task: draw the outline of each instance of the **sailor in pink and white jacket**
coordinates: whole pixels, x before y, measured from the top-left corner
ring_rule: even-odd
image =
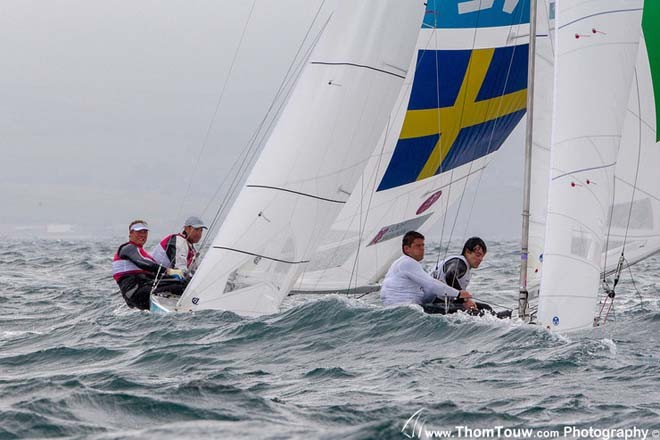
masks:
[[[158,264],[154,259],[143,247],[148,237],[148,227],[145,221],[137,220],[129,224],[129,241],[119,246],[114,256],[112,265],[113,277],[119,286],[123,297],[129,307],[136,307],[140,309],[149,309],[150,303],[149,297],[151,292],[159,293],[166,291],[173,294],[181,294],[185,288],[182,272]],[[155,282],[156,278],[160,279]]]
[[[197,249],[193,246],[202,239],[203,230],[207,228],[201,219],[195,216],[191,216],[184,222],[184,226],[181,233],[171,234],[163,238],[152,250],[152,256],[157,263],[165,267],[178,269],[182,270],[186,277],[190,279],[196,268]]]

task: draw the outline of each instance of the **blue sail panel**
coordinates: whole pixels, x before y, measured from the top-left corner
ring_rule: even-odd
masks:
[[[377,190],[386,190],[425,179],[470,162],[499,149],[525,113],[527,80],[528,44],[516,46],[469,50],[420,50],[403,131]]]
[[[529,0],[428,0],[426,12],[423,23],[423,28],[475,28],[509,26],[529,23]]]

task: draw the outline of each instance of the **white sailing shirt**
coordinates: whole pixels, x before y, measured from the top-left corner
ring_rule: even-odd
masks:
[[[455,299],[458,295],[459,291],[435,279],[425,272],[420,263],[407,255],[403,255],[392,264],[385,277],[380,292],[381,301],[386,305],[411,304],[420,304],[431,303],[436,297],[444,299],[445,295],[451,299]]]

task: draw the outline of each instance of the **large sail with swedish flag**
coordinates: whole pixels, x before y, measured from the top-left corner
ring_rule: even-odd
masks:
[[[294,288],[300,291],[329,291],[377,288],[377,283],[400,252],[400,237],[412,228],[427,234],[439,220],[446,220],[448,208],[462,199],[466,189],[478,184],[480,174],[523,117],[526,107],[529,24],[529,2],[524,0],[483,1],[479,0],[430,0],[428,4],[422,29],[417,43],[418,51],[387,127],[351,197]]]

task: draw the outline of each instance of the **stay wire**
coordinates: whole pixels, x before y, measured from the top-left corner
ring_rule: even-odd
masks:
[[[360,254],[361,245],[364,239],[364,235],[371,210],[372,203],[376,192],[374,190],[378,182],[378,178],[381,166],[383,161],[385,148],[388,140],[391,128],[392,116],[396,113],[393,111],[388,119],[383,140],[379,154],[376,169],[373,175],[373,188],[370,184],[369,188],[371,188],[369,200],[367,204],[366,213],[362,220],[362,207],[364,191],[361,193],[360,208],[360,225],[358,237],[358,246],[353,264],[346,294],[350,294],[350,287],[353,283],[353,279],[357,274],[358,261]],[[422,53],[417,60],[415,68],[417,69],[426,55],[426,51],[418,51]],[[359,299],[373,292],[368,292],[356,297]],[[407,112],[407,102],[403,104],[406,108],[403,112]],[[432,37],[427,40],[427,45]],[[410,85],[412,89],[412,82]],[[362,186],[364,183],[362,179]],[[356,286],[357,288],[357,279]]]
[[[198,169],[199,164],[204,151],[208,145],[208,141],[226,91],[227,86],[231,78],[240,51],[251,20],[254,9],[256,4],[256,0],[253,0],[252,4],[250,8],[246,22],[244,26],[230,65],[229,71],[226,77],[217,101],[212,117],[209,122],[202,144],[192,169]],[[195,174],[192,174],[188,182],[188,186],[180,203],[177,218],[181,215],[185,202],[188,198]]]
[[[632,270],[631,266],[628,262],[627,259],[626,261],[627,267],[629,271],[631,281],[633,285],[633,287],[640,301],[640,309],[644,311],[644,302],[643,297],[641,293],[637,287]]]
[[[443,259],[446,259],[451,241],[455,230],[460,212],[467,189],[470,174],[471,174],[475,161],[470,162],[468,171],[459,200],[451,229],[449,235],[448,242]],[[471,220],[476,199],[482,179],[483,171],[479,175],[472,204],[466,220],[466,226],[463,238],[467,237],[467,229]],[[516,46],[513,46],[511,58],[510,58],[504,85],[500,96],[504,96],[511,74],[516,48]],[[495,121],[491,127],[487,151],[485,156],[491,153],[491,149],[493,145],[494,134],[497,127],[497,121]],[[503,99],[499,99],[498,110],[496,114],[500,114],[503,104]],[[509,29],[509,36],[515,25],[512,22]],[[476,30],[473,39],[473,47],[475,46],[476,40]],[[461,125],[465,113],[464,111],[461,115]],[[439,263],[439,255],[437,260],[436,267]],[[522,17],[520,16],[518,22],[520,22]],[[464,98],[467,99],[467,93]],[[445,211],[445,216],[448,214]],[[468,81],[467,74],[466,81]],[[453,180],[453,173],[451,180]],[[517,26],[520,27],[519,23]],[[444,230],[444,221],[443,228]]]
[[[642,151],[642,129],[641,106],[641,98],[639,88],[639,81],[637,68],[634,69],[634,76],[635,90],[637,97],[638,133],[638,143],[637,147],[638,153],[635,173],[628,215],[621,252],[620,260],[627,261],[625,257],[625,252],[635,198],[640,167]],[[610,211],[605,251],[603,272],[603,284],[607,285],[606,279],[608,248],[609,250],[609,243],[613,222],[613,215],[615,203],[616,175],[614,177],[613,182],[612,201]],[[616,287],[616,283],[621,269],[619,264],[616,271],[614,284],[612,290]],[[631,277],[632,280],[632,271],[630,271]],[[630,270],[630,265],[627,266]]]
[[[233,176],[229,188],[219,206],[209,227],[209,232],[215,228],[230,199],[247,171],[247,167],[252,161],[257,149],[256,147],[260,145],[259,138],[263,138],[270,130],[275,118],[270,123],[267,129],[264,128],[276,105],[279,101],[279,107],[275,113],[278,113],[284,104],[282,96],[291,92],[284,93],[287,88],[291,87],[294,79],[298,76],[315,45],[326,26],[327,22],[305,55],[299,60],[301,54],[325,3],[323,0],[320,5],[299,46],[267,111],[243,150],[243,154],[237,157],[229,171],[220,184],[204,210],[206,212],[229,178]],[[205,245],[210,238],[212,234],[208,233],[200,245],[200,251],[206,249]]]

